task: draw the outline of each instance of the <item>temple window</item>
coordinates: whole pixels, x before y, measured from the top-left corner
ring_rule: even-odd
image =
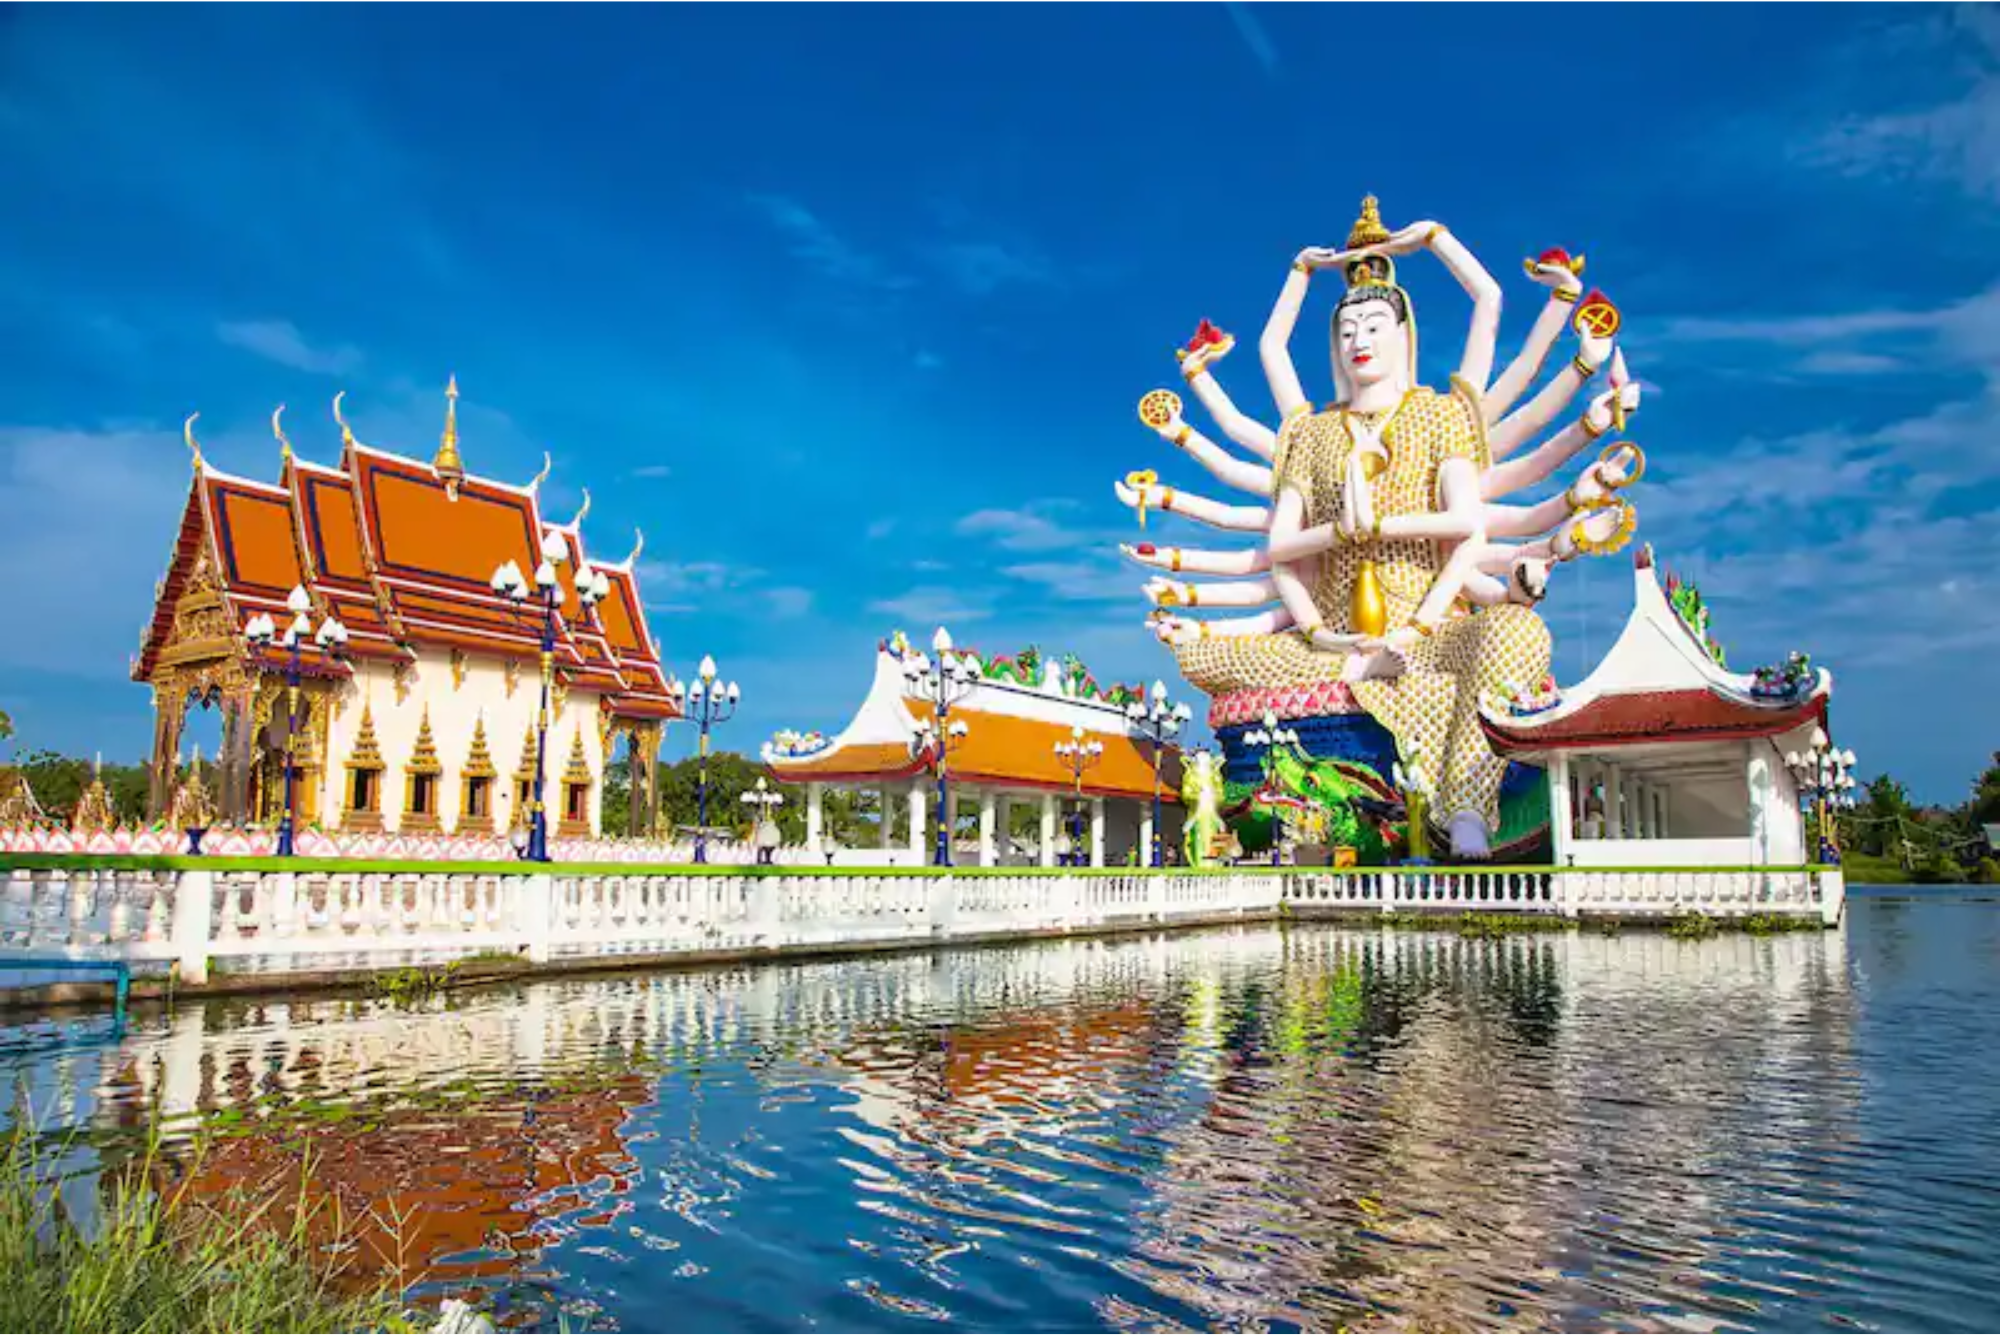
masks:
[[[488,745],[482,717],[476,721],[472,740],[465,763],[461,769],[462,805],[458,827],[461,831],[476,830],[485,834],[493,831],[493,786],[497,772]]]
[[[348,776],[345,807],[340,816],[340,827],[345,830],[378,831],[382,828],[381,806],[383,761],[376,736],[372,716],[372,706],[364,704],[360,725],[346,765]]]
[[[398,827],[399,832],[435,831],[439,828],[437,795],[443,769],[438,759],[428,713],[426,707],[410,761],[405,765],[406,795],[404,811]]]
[[[587,837],[590,833],[590,801],[594,778],[589,768],[580,728],[575,735],[567,764],[562,779],[562,808],[557,833],[565,837]]]

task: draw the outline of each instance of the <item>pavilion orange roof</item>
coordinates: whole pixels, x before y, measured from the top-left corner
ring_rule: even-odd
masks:
[[[361,445],[347,431],[340,469],[296,460],[287,446],[279,485],[233,477],[210,468],[197,451],[195,475],[174,556],[133,671],[135,679],[149,679],[172,629],[174,605],[205,547],[238,630],[261,612],[284,624],[286,597],[294,586],[305,586],[320,612],[336,615],[350,629],[350,651],[361,657],[404,659],[419,644],[516,659],[539,657],[542,619],[537,609],[519,607],[491,590],[491,572],[510,560],[529,572],[538,564],[541,535],[551,527],[562,533],[571,555],[559,573],[562,617],[556,634],[556,662],[573,687],[603,693],[615,715],[667,718],[679,716],[645,618],[632,562],[603,566],[612,593],[599,608],[581,611],[573,579],[585,552],[578,524],[550,525],[539,512],[537,486],[510,485]]]
[[[1072,774],[1053,749],[1056,743],[1072,739],[1069,724],[956,706],[949,719],[968,724],[967,736],[953,745],[949,771],[955,780],[999,786],[1069,792],[1076,787]],[[785,782],[910,779],[926,770],[927,758],[912,755],[906,745],[884,742],[843,745],[813,756],[776,762],[773,771]],[[1154,773],[1149,749],[1127,735],[1088,731],[1086,740],[1102,743],[1103,755],[1082,774],[1081,791],[1090,796],[1151,799],[1154,789]],[[1164,799],[1178,802],[1181,775],[1179,749],[1169,745],[1162,750],[1160,784]],[[929,702],[907,698],[901,703],[918,724],[934,717]]]

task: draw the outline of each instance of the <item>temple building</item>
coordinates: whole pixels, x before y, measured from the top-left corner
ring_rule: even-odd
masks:
[[[1746,674],[1729,671],[1707,627],[1707,614],[1691,584],[1662,589],[1650,547],[1635,555],[1635,605],[1620,636],[1595,671],[1571,689],[1487,704],[1481,723],[1496,753],[1546,768],[1550,783],[1551,830],[1555,865],[1688,867],[1795,866],[1814,860],[1796,784],[1784,758],[1805,749],[1814,730],[1826,726],[1832,676],[1796,655],[1787,665]]]
[[[1032,649],[1012,658],[979,659],[970,693],[947,709],[950,725],[964,724],[963,734],[950,742],[947,760],[951,805],[976,804],[978,865],[1055,865],[1066,849],[1093,867],[1150,861],[1156,779],[1170,856],[1177,854],[1181,768],[1177,747],[1163,746],[1156,776],[1151,744],[1138,734],[1126,711],[1145,696],[1141,687],[1101,688],[1075,659],[1044,659]],[[900,633],[879,645],[872,687],[847,727],[831,740],[817,733],[780,732],[761,752],[775,776],[806,791],[808,851],[839,863],[921,865],[931,860],[935,790],[933,706],[910,689],[904,667],[914,652]],[[825,828],[823,796],[829,786],[879,793],[877,848],[832,848]],[[1040,812],[1035,838],[1024,850],[1011,837],[1011,803],[1033,801]],[[1055,748],[1080,741],[1094,752],[1079,778]],[[908,807],[908,841],[892,846],[892,814],[899,801]]]
[[[630,738],[632,828],[651,828],[662,728],[679,714],[676,694],[646,623],[635,567],[640,547],[615,564],[590,558],[581,529],[589,498],[571,521],[554,524],[540,510],[539,489],[549,469],[522,487],[466,472],[459,446],[455,380],[448,388],[440,447],[428,462],[363,445],[333,402],[343,447],[334,468],[297,458],[274,413],[282,464],[275,484],[226,474],[205,460],[188,419],[193,476],[179,528],[131,674],[154,690],[152,810],[165,811],[188,707],[217,707],[223,722],[216,797],[222,822],[274,825],[283,811],[290,652],[279,643],[258,644],[245,630],[261,616],[289,625],[288,597],[303,589],[313,628],[334,616],[350,633],[339,658],[309,643],[299,656],[296,816],[301,830],[500,834],[525,823],[534,773],[544,617],[538,601],[517,605],[494,591],[493,572],[506,561],[533,571],[546,534],[559,534],[569,558],[558,567],[561,615],[556,622],[545,787],[552,836],[582,837],[599,833],[604,773],[620,737]],[[575,575],[587,563],[608,578],[609,594],[588,608],[577,599]]]

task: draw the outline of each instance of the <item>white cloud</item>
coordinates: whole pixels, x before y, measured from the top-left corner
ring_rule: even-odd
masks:
[[[1121,601],[1144,607],[1137,580],[1130,571],[1108,561],[1055,561],[1031,562],[1003,567],[1001,573],[1009,577],[1042,586],[1050,596],[1066,601]]]
[[[866,537],[871,541],[883,539],[893,532],[897,525],[897,520],[893,518],[885,518],[876,520],[869,524],[865,532]]]
[[[1880,113],[1846,115],[1799,150],[1802,159],[1857,177],[1899,176],[1947,181],[1972,196],[2000,202],[2000,16],[1986,6],[1961,5],[1888,34],[1889,41],[1871,40],[1855,59],[1857,82],[1878,80],[1893,46],[1902,48],[1893,59],[1896,67],[1925,74],[1920,85],[1930,102]]]
[[[1275,78],[1279,67],[1279,55],[1276,45],[1248,5],[1240,0],[1232,0],[1226,7],[1235,30],[1266,75]]]
[[[1088,544],[1087,538],[1066,528],[1043,513],[1049,502],[1017,509],[983,509],[967,515],[956,522],[955,531],[962,536],[987,536],[1000,548],[1019,551],[1037,551]]]
[[[634,468],[631,472],[631,477],[643,479],[659,479],[671,476],[673,469],[667,464],[648,464]]]
[[[805,615],[813,606],[814,594],[810,589],[794,586],[778,586],[764,591],[764,597],[772,616],[783,619],[789,619]]]
[[[895,619],[907,626],[932,626],[985,619],[991,615],[991,608],[983,598],[940,586],[917,586],[896,597],[872,602],[866,607],[870,613]]]
[[[752,193],[747,201],[789,240],[791,256],[831,279],[861,287],[896,291],[914,287],[914,280],[893,270],[886,262],[845,240],[831,226],[796,200],[778,194]]]
[[[293,323],[282,320],[225,322],[217,327],[217,335],[222,342],[278,364],[309,373],[329,376],[351,373],[362,363],[360,351],[346,344],[318,347],[311,345]]]

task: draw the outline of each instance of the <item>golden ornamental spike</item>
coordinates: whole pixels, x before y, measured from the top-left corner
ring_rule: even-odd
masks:
[[[459,394],[454,373],[449,379],[446,390],[447,408],[445,423],[437,453],[433,461],[433,470],[451,482],[463,476],[464,470],[458,444],[458,434],[456,422],[456,404]]]
[[[294,451],[282,427],[282,415],[285,410],[285,405],[281,403],[274,411],[271,420],[272,430],[281,447],[281,459],[289,461],[294,457]]]
[[[184,422],[184,440],[191,453],[193,465],[197,468],[201,468],[205,462],[193,429],[194,425],[200,414],[196,412],[189,415]]]

